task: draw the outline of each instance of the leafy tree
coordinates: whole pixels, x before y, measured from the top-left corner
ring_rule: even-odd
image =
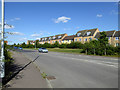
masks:
[[[101,51],[102,55],[106,55],[106,48],[108,44],[108,39],[106,33],[107,32],[102,31],[104,32],[100,32],[100,38],[99,36],[98,41],[100,42],[100,46],[102,47],[100,47],[102,52]]]

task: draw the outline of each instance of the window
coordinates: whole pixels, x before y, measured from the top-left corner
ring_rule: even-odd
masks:
[[[68,42],[70,41],[68,40],[67,40]]]
[[[50,43],[50,41],[47,42]]]
[[[60,43],[61,43],[60,39],[59,42]]]
[[[116,43],[116,46],[119,46],[119,43]]]
[[[74,40],[77,41],[77,39]]]
[[[51,38],[52,37],[49,37],[49,41]]]
[[[84,40],[87,41],[87,38]]]
[[[57,38],[55,37],[54,35],[53,39]]]
[[[87,32],[87,36],[91,34],[91,32]]]
[[[81,41],[81,38],[78,40]]]
[[[58,38],[61,38],[61,36],[58,36]]]
[[[63,42],[64,44],[64,39]]]
[[[89,38],[90,42],[92,39],[93,38]]]
[[[81,33],[78,33],[77,36],[80,36]]]
[[[47,40],[47,38],[44,39]]]
[[[110,40],[110,37],[108,37],[108,40]]]
[[[51,42],[54,43],[54,41]]]
[[[116,37],[116,40],[119,40],[119,37]]]
[[[98,38],[95,39],[98,40]]]

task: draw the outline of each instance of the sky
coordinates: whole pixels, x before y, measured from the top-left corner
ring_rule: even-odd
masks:
[[[68,35],[72,35],[77,33],[77,31],[88,29],[98,28],[101,31],[107,31],[114,30],[118,30],[118,4],[115,2],[15,2],[5,2],[5,22],[10,25],[12,25],[12,27],[10,28],[6,28],[5,30],[6,32],[10,32],[14,33],[12,35],[8,34],[5,35],[7,40],[9,44],[18,43],[27,42],[27,40],[34,40],[43,37],[51,36],[53,35],[67,33]]]

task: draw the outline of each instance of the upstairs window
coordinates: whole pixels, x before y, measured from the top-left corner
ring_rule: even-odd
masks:
[[[91,32],[87,32],[87,36],[91,34]]]
[[[78,40],[81,41],[81,38]]]
[[[87,41],[87,38],[84,40]]]
[[[41,39],[44,40],[44,38]]]
[[[51,38],[52,37],[49,37],[49,41]]]
[[[61,38],[61,36],[58,36],[58,38]]]
[[[116,40],[119,40],[119,37],[116,37]]]
[[[53,39],[57,38],[55,37],[54,35]]]
[[[78,33],[77,36],[80,36],[81,34],[82,33]]]
[[[93,38],[89,38],[90,42],[92,39]]]
[[[47,38],[44,39],[47,40]]]
[[[74,40],[77,41],[77,39]]]

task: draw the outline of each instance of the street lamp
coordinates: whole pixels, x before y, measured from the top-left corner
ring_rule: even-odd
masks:
[[[2,19],[1,28],[1,55],[0,62],[1,66],[0,64],[1,68],[0,70],[1,78],[5,77],[4,76],[4,0],[2,0],[2,17],[1,21]]]

